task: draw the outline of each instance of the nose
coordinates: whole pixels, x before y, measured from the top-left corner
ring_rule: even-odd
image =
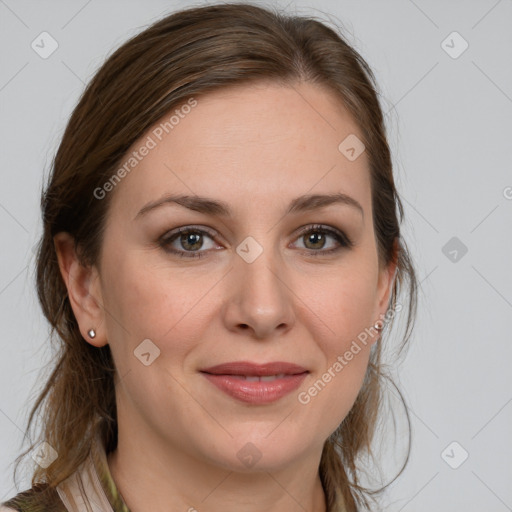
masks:
[[[271,250],[264,250],[254,261],[249,262],[237,255],[234,263],[234,267],[229,273],[228,296],[224,306],[224,321],[228,330],[233,331],[245,332],[250,331],[250,335],[256,339],[261,340],[282,335],[292,328],[294,322],[293,293],[290,283],[287,283],[287,274],[282,262]]]

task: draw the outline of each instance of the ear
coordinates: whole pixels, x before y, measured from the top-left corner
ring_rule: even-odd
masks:
[[[102,305],[100,282],[96,267],[85,267],[79,261],[75,250],[73,237],[69,233],[61,232],[53,236],[54,244],[62,277],[67,288],[69,300],[79,326],[81,334],[87,342],[96,347],[104,346],[108,343],[104,329],[104,313]],[[97,335],[92,339],[87,332],[92,328]]]
[[[391,260],[388,265],[380,269],[379,273],[377,293],[378,297],[377,315],[374,321],[382,320],[387,312],[395,280],[398,262],[399,250],[398,240],[396,238],[393,245],[393,254]]]

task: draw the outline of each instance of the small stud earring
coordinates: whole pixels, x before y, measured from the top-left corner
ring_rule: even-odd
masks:
[[[94,338],[96,337],[96,333],[94,329],[90,329],[88,332],[88,334],[90,338]]]
[[[378,331],[384,330],[383,329],[383,325],[380,325],[377,321],[374,325],[374,328]]]

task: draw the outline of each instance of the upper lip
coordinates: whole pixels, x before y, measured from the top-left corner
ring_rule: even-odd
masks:
[[[298,365],[291,363],[278,361],[260,364],[244,361],[239,361],[237,362],[230,362],[217,365],[201,370],[204,373],[219,375],[261,376],[268,376],[281,374],[290,375],[300,374],[309,371]]]

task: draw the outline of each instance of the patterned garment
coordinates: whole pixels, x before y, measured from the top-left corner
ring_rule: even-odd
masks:
[[[69,478],[59,484],[56,489],[49,489],[44,484],[35,486],[28,490],[20,493],[6,502],[0,504],[0,512],[11,512],[15,510],[22,512],[130,512],[119,492],[110,473],[105,450],[98,436],[88,458]]]
[[[122,498],[111,475],[104,446],[98,436],[86,461],[67,479],[58,485],[56,489],[48,488],[44,484],[35,486],[28,490],[20,493],[6,502],[0,504],[0,512],[131,512]],[[345,512],[345,508],[341,503],[335,512]],[[344,501],[339,495],[339,502]]]

